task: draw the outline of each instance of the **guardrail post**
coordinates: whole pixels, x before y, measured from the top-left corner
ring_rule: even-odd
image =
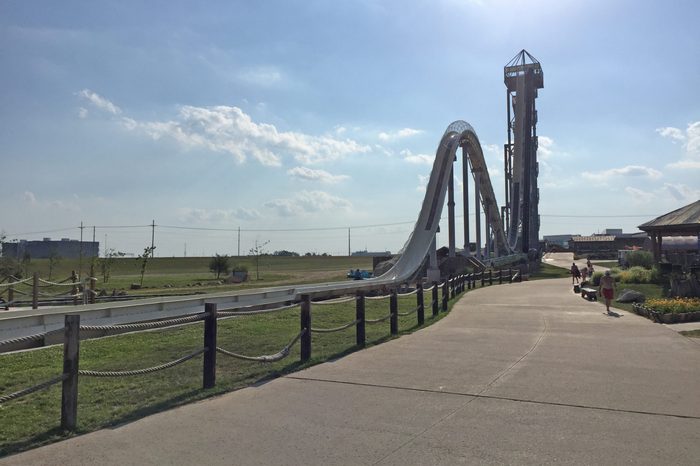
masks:
[[[93,305],[96,301],[96,280],[94,277],[90,277],[88,281],[90,291],[88,297],[88,302]]]
[[[513,283],[513,278],[512,269],[510,266],[508,270],[509,283]]]
[[[356,294],[356,320],[358,321],[356,325],[356,345],[360,347],[364,347],[366,343],[365,324],[365,297],[364,292],[360,290]]]
[[[309,360],[311,356],[311,303],[309,294],[305,294],[301,296],[301,305],[300,330],[302,331],[306,328],[306,332],[301,336],[301,354],[300,356],[301,362],[305,362]]]
[[[439,311],[438,310],[438,283],[434,281],[432,287],[432,313],[433,317],[437,316]]]
[[[205,303],[204,338],[203,344],[206,349],[203,360],[203,389],[213,388],[216,382],[217,328],[217,303]]]
[[[38,287],[39,283],[38,274],[37,272],[34,272],[33,277],[32,298],[32,309],[38,309]]]
[[[77,282],[78,280],[77,275],[75,271],[71,271],[71,280],[74,285],[71,289],[71,293],[73,296],[73,304],[76,305],[78,304],[78,296],[77,298],[78,291]]]
[[[424,325],[424,295],[423,297],[424,292],[422,283],[418,282],[416,286],[417,288],[417,322],[419,326]]]
[[[391,335],[398,335],[398,308],[397,293],[395,289],[392,289],[390,296],[390,331]]]
[[[443,284],[442,301],[442,310],[443,312],[447,311],[448,307],[448,300],[449,292],[448,288],[449,284],[449,280],[445,280]]]
[[[61,428],[65,430],[75,431],[77,423],[78,390],[79,350],[79,337],[80,315],[65,315],[64,340],[64,349],[63,372],[64,379],[62,383],[61,420]]]

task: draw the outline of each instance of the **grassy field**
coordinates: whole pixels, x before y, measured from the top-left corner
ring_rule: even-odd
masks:
[[[139,296],[147,295],[188,294],[207,292],[226,291],[292,284],[314,283],[329,281],[344,281],[349,269],[372,269],[372,257],[340,256],[336,257],[306,256],[299,257],[261,256],[257,271],[254,257],[244,256],[230,258],[230,264],[247,267],[249,275],[249,281],[239,284],[223,284],[209,269],[210,257],[169,258],[153,258],[148,261],[142,290],[129,290],[132,283],[140,283],[141,260],[133,258],[115,258],[112,266],[109,280],[105,282],[100,271],[99,262],[96,262],[94,275],[97,279],[97,288],[110,294],[114,291],[124,291],[130,295]],[[62,259],[52,271],[51,281],[58,281],[68,278],[73,270],[79,271],[79,259]],[[42,279],[49,279],[49,259],[34,259],[29,263],[25,277],[37,272]],[[90,276],[90,260],[84,259],[82,264],[83,276]],[[56,287],[45,290],[47,293],[67,290]]]
[[[700,338],[700,330],[693,330],[689,331],[684,331],[678,332],[685,336],[690,337],[696,338]]]
[[[530,275],[529,280],[549,279],[554,278],[570,278],[571,276],[568,270],[563,268],[544,263],[540,263],[540,268],[537,272]]]

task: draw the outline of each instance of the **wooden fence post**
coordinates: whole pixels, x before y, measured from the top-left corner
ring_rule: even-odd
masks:
[[[74,285],[71,289],[71,293],[73,296],[73,304],[76,305],[78,304],[78,300],[77,296],[78,292],[77,282],[78,280],[76,272],[73,270],[71,273],[71,281]]]
[[[10,309],[10,302],[11,304],[14,300],[14,288],[13,286],[9,286],[8,289],[8,299],[5,309],[8,310]]]
[[[449,289],[450,293],[450,299],[454,299],[456,295],[456,280],[451,274],[448,279],[448,283],[450,283],[451,284]]]
[[[301,338],[301,357],[300,355],[301,362],[305,362],[309,360],[311,356],[311,303],[309,294],[301,295],[300,331],[306,330]]]
[[[485,271],[482,270],[481,275],[481,287],[484,287],[485,285]]]
[[[90,304],[94,304],[96,301],[96,278],[92,276],[89,280],[90,286],[90,290],[89,298]]]
[[[206,349],[203,360],[203,389],[213,388],[216,382],[217,328],[217,303],[205,303],[204,338],[203,344]]]
[[[65,430],[75,431],[77,423],[78,390],[79,350],[79,337],[80,315],[65,315],[64,340],[63,380],[62,385],[61,418],[61,428]]]
[[[499,281],[499,285],[503,283],[502,277],[503,271],[502,269],[499,269],[498,274]]]
[[[417,321],[419,326],[424,324],[424,295],[423,286],[420,282],[416,284],[417,288]]]
[[[467,275],[467,289],[469,290],[471,289],[471,285],[473,277],[473,274],[471,273]]]
[[[512,269],[510,266],[508,270],[509,283],[513,283],[513,278]]]
[[[32,309],[38,309],[38,294],[39,290],[38,286],[39,284],[38,277],[38,273],[34,271],[33,277],[32,298]]]
[[[442,312],[446,312],[448,308],[448,301],[449,291],[448,289],[449,285],[449,281],[447,278],[443,284],[442,297]]]
[[[434,281],[433,283],[432,292],[432,313],[433,317],[437,316],[439,311],[438,310],[438,283]]]
[[[390,296],[390,331],[391,335],[398,335],[398,307],[397,294],[396,289],[392,289]]]
[[[489,269],[489,286],[493,285],[493,270],[491,269]]]
[[[365,297],[364,292],[360,290],[356,294],[356,320],[358,321],[356,325],[356,345],[360,347],[364,347],[366,343],[365,324]]]

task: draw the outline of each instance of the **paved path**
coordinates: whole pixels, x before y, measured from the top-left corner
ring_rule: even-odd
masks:
[[[274,464],[337,465],[574,464],[698,464],[700,452],[700,343],[630,313],[618,318],[606,316],[600,304],[585,301],[571,292],[568,278],[489,287],[466,294],[444,320],[419,332],[274,381],[158,414],[116,428],[99,431],[1,460],[0,464],[146,464],[267,465]]]

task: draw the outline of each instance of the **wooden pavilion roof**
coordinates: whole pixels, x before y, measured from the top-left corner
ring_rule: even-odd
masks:
[[[662,233],[670,235],[689,234],[700,234],[700,199],[698,201],[668,213],[650,221],[638,226],[639,229],[648,232]]]

